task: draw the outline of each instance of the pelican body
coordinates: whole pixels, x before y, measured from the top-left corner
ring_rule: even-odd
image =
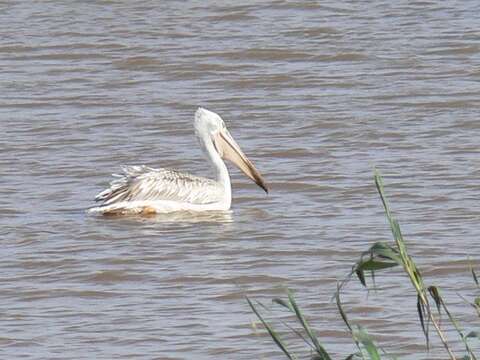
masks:
[[[230,176],[223,159],[227,159],[234,164],[267,193],[268,189],[266,184],[260,173],[248,159],[234,140],[227,129],[223,120],[219,115],[203,108],[198,108],[195,114],[194,125],[196,134],[216,174],[215,180],[196,176],[164,168],[157,169],[144,166],[122,166],[123,173],[119,175],[113,174],[118,178],[110,183],[110,187],[97,195],[95,199],[101,205],[89,209],[90,213],[109,215],[166,213],[177,211],[222,211],[230,209],[232,200]]]

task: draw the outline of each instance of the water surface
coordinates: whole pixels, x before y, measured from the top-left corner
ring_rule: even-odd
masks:
[[[95,2],[1,2],[0,7],[0,170],[2,261],[0,265],[1,357],[33,359],[277,359],[282,357],[265,333],[252,327],[253,316],[244,299],[245,294],[267,302],[290,286],[333,357],[345,358],[354,348],[330,299],[337,285],[363,250],[376,241],[389,241],[391,237],[371,178],[375,166],[385,175],[386,190],[412,252],[428,281],[441,285],[452,309],[470,330],[475,327],[473,313],[455,293],[471,298],[475,293],[468,267],[468,257],[480,268],[479,183],[480,38],[478,1],[418,2],[253,1],[241,6],[234,2]],[[177,168],[201,175],[210,175],[193,133],[193,114],[199,104],[222,115],[235,138],[270,183],[271,192],[268,196],[233,168],[233,212],[225,214],[159,216],[155,218],[106,219],[87,216],[85,210],[122,164]],[[353,282],[343,297],[350,319],[367,327],[384,347],[406,359],[447,358],[435,339],[429,356],[425,353],[412,290],[402,274],[394,271],[377,281],[383,291],[368,294]]]

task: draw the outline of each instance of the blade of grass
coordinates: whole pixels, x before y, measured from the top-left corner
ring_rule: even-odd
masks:
[[[295,334],[307,344],[311,349],[315,351],[315,347],[306,339],[304,335],[284,321],[280,319],[279,320],[282,325],[283,325]],[[278,298],[276,298],[271,301],[278,304],[279,304],[285,307],[290,310],[290,308],[293,314],[294,312],[293,308],[291,309],[291,305],[283,300]],[[269,308],[262,303],[257,301],[258,304],[267,311],[271,311]]]
[[[391,213],[388,202],[384,193],[383,180],[379,172],[375,170],[374,178],[377,189],[384,207],[385,213],[400,255],[403,267],[409,278],[417,293],[419,305],[418,306],[419,314],[423,329],[428,343],[428,323],[431,321],[440,339],[451,359],[455,360],[456,358],[449,346],[446,338],[437,322],[432,315],[425,287],[420,273],[413,260],[409,255],[398,223]],[[426,325],[422,322],[426,315],[427,321]]]
[[[365,279],[365,275],[363,271],[357,269],[355,272],[361,284],[365,287],[367,287],[366,281]]]
[[[295,311],[291,305],[290,302],[284,300],[280,298],[276,298],[272,299],[272,302],[282,306],[286,308],[291,312],[294,313]]]
[[[375,271],[377,271],[401,265],[401,260],[396,250],[389,245],[381,242],[377,242],[361,255],[359,260],[354,265],[351,272],[340,284],[340,288],[344,285],[353,274],[356,274],[359,280],[364,287],[367,287],[365,276],[365,271],[371,271],[373,281],[375,284],[374,277]]]
[[[443,309],[448,317],[450,321],[459,335],[464,345],[465,345],[465,349],[469,355],[472,360],[476,360],[476,357],[469,345],[466,337],[460,327],[460,326],[448,309],[446,304],[443,299],[438,288],[434,286],[430,286],[428,289],[432,297],[434,297],[436,303],[440,305]]]
[[[470,261],[470,268],[473,279],[478,288],[480,288],[480,284],[477,276],[472,264],[471,263]]]
[[[314,345],[318,354],[321,360],[331,360],[330,356],[319,342],[318,339],[310,327],[308,323],[297,304],[293,295],[291,291],[287,289],[288,298],[291,305],[295,312],[296,316]]]
[[[417,311],[419,316],[419,320],[420,320],[422,330],[426,339],[426,340],[427,349],[429,349],[429,334],[427,326],[429,326],[425,324],[425,317],[426,313],[425,306],[420,297],[421,296],[417,296]]]
[[[376,271],[393,267],[398,265],[398,264],[394,262],[380,261],[372,259],[370,259],[365,261],[360,264],[359,265],[358,269],[360,269],[363,271]]]
[[[387,259],[397,263],[399,265],[401,265],[401,258],[399,254],[397,249],[393,248],[391,245],[381,242],[376,242],[368,251],[368,252],[381,258]]]
[[[466,336],[468,338],[475,338],[480,339],[480,331],[473,331],[469,332]]]
[[[340,296],[340,288],[341,290],[340,284],[337,283],[337,290],[335,294],[335,296],[337,307],[344,322],[349,330],[350,333],[359,351],[359,353],[358,354],[351,354],[349,358],[352,358],[356,355],[357,355],[365,359],[365,357],[362,351],[362,349],[358,340],[354,335],[354,331],[350,322],[348,319],[347,315],[343,308]],[[381,347],[376,347],[381,350],[383,354],[384,354],[392,359],[396,359],[395,357],[389,354]]]
[[[377,347],[372,340],[370,336],[362,327],[358,326],[357,325],[357,329],[353,331],[354,336],[358,342],[360,342],[364,348],[368,355],[370,360],[380,360],[381,358]],[[363,350],[361,355],[365,358],[363,355]]]
[[[429,285],[428,290],[430,294],[434,300],[436,305],[439,316],[441,315],[441,310],[442,300],[439,293],[438,288],[434,286],[430,286]]]
[[[256,308],[247,295],[246,299],[248,303],[252,310],[262,323],[267,330],[271,337],[277,345],[290,360],[296,360],[296,357],[289,352],[286,347],[284,343],[280,337],[270,325],[263,318],[257,310]]]
[[[480,317],[480,298],[478,297],[472,302],[468,301],[463,295],[459,294],[457,294],[464,302],[472,307],[476,310],[478,316]]]
[[[341,316],[349,331],[355,343],[355,344],[360,352],[361,354],[361,350],[360,345],[358,341],[354,336],[353,334],[353,330],[348,320],[348,318],[344,310],[343,309],[340,297],[340,286],[337,282],[337,290],[335,294],[336,301],[337,307]],[[353,355],[354,354],[350,355],[353,356]]]

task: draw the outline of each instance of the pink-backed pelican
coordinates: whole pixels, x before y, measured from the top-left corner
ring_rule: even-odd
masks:
[[[229,173],[223,159],[227,159],[233,163],[268,194],[268,188],[260,173],[248,159],[234,140],[227,129],[223,120],[219,115],[203,108],[198,108],[195,114],[194,125],[196,134],[204,150],[216,173],[216,180],[195,176],[164,168],[157,169],[144,166],[126,166],[122,168],[123,174],[114,176],[119,177],[110,183],[110,187],[97,195],[95,199],[101,205],[89,209],[90,213],[109,215],[166,213],[176,211],[190,211],[229,210],[231,205],[231,185]]]

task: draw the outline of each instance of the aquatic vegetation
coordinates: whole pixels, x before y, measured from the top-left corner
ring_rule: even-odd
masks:
[[[401,267],[409,280],[416,293],[418,318],[426,340],[426,348],[429,349],[431,327],[442,343],[444,348],[450,359],[476,360],[477,356],[468,342],[474,339],[480,340],[480,331],[471,331],[466,333],[450,311],[441,294],[440,289],[436,286],[427,286],[418,267],[409,253],[398,222],[393,215],[384,192],[383,180],[380,174],[375,170],[374,180],[394,239],[394,244],[379,242],[372,245],[368,250],[361,254],[360,259],[352,266],[352,270],[338,286],[334,296],[338,310],[356,346],[358,351],[348,356],[346,360],[353,359],[375,360],[384,358],[395,359],[396,357],[389,354],[375,343],[373,339],[363,327],[351,323],[342,307],[341,298],[342,290],[352,278],[356,276],[362,285],[368,289],[366,274],[370,274],[374,283],[376,272],[395,267]],[[311,358],[315,360],[328,360],[332,359],[325,347],[321,344],[295,299],[291,291],[287,289],[287,299],[273,299],[274,303],[282,306],[295,315],[295,319],[301,326],[301,332],[284,321],[280,322],[290,331],[306,343],[311,353]],[[253,311],[267,330],[275,343],[281,349],[288,359],[299,359],[290,350],[280,334],[261,313],[260,308],[267,310],[266,306],[247,297],[247,301]],[[460,339],[464,346],[463,355],[455,354],[443,330],[439,320],[442,313],[446,314],[449,322]],[[462,297],[466,304],[472,307],[480,319],[480,296],[471,301]],[[475,285],[480,289],[480,283],[472,265],[470,269]]]

